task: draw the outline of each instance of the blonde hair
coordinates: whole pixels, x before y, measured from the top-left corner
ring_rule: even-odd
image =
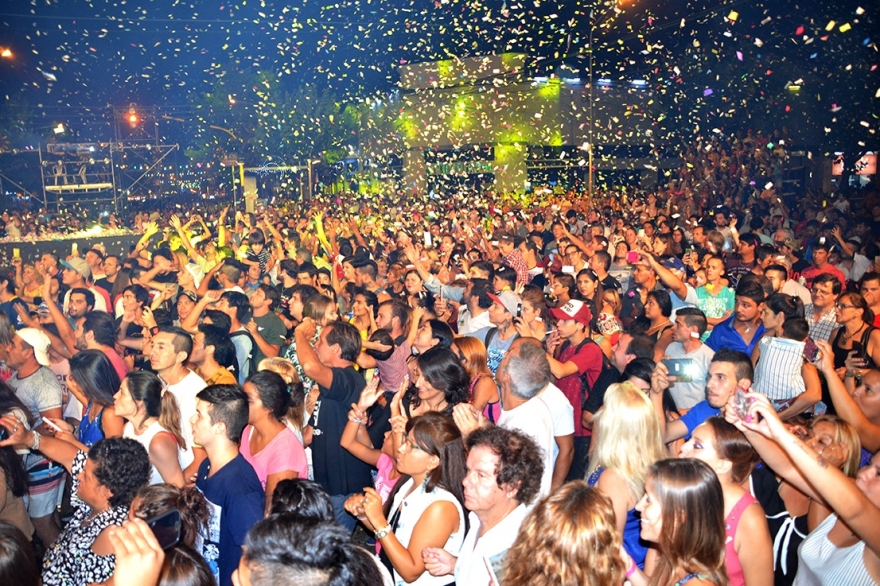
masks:
[[[616,471],[626,482],[632,497],[637,501],[644,493],[644,485],[652,465],[668,456],[660,431],[660,422],[651,400],[631,382],[611,384],[606,392],[603,408],[596,418],[597,440],[594,445],[590,461],[588,476],[600,467]]]
[[[300,376],[294,365],[287,359],[279,357],[272,357],[261,360],[257,367],[257,371],[270,371],[280,375],[287,385],[290,396],[287,412],[283,418],[298,431],[302,433],[305,403],[304,387]]]
[[[278,357],[272,357],[270,358],[264,358],[258,365],[257,371],[263,371],[265,370],[273,372],[281,376],[288,385],[294,384],[301,381],[299,374],[291,362],[286,359]]]
[[[810,427],[811,431],[818,423],[827,423],[835,427],[834,441],[840,444],[846,451],[847,455],[841,469],[849,478],[855,478],[861,466],[861,443],[856,428],[851,424],[835,415],[826,415],[828,414],[814,418],[810,423]]]
[[[597,489],[592,488],[582,481],[573,481],[565,484],[550,495],[540,500],[521,525],[516,540],[505,556],[503,574],[505,586],[618,586],[623,583],[627,566],[621,554],[622,538],[616,527],[615,516],[611,501]]]

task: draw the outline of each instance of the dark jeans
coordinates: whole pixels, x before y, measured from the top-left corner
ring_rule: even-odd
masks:
[[[584,480],[589,462],[589,449],[591,440],[591,436],[577,437],[574,437],[574,454],[572,462],[566,481],[577,480]]]
[[[346,511],[344,508],[344,502],[352,495],[330,495],[330,499],[333,505],[335,515],[338,523],[350,531],[353,531],[357,523],[357,519]]]

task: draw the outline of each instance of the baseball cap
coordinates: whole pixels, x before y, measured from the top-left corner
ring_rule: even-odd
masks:
[[[31,346],[33,347],[35,356],[39,364],[45,366],[49,366],[50,362],[48,354],[48,349],[50,345],[50,340],[43,332],[35,328],[22,328],[14,333],[21,338]]]
[[[554,317],[561,320],[574,320],[588,327],[592,318],[592,314],[590,309],[583,301],[571,299],[560,308],[550,308],[549,313]]]
[[[681,271],[685,270],[685,266],[682,260],[676,257],[670,257],[662,262],[662,265],[666,268],[672,270]]]
[[[77,272],[85,279],[89,279],[91,276],[91,271],[87,263],[83,258],[75,257],[69,260],[62,260],[60,261],[63,266],[69,269]]]
[[[492,300],[505,308],[510,313],[515,316],[517,312],[518,305],[522,303],[521,297],[510,291],[503,291],[498,295],[491,293],[488,294]]]

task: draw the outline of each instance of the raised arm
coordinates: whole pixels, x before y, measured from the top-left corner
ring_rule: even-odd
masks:
[[[47,435],[40,435],[37,445],[37,432],[29,430],[12,415],[5,415],[0,420],[0,425],[5,428],[8,433],[8,437],[0,442],[0,447],[11,446],[24,446],[35,450],[38,444],[39,451],[48,458],[62,465],[70,472],[74,458],[79,450],[77,446],[66,441]]]
[[[821,353],[821,358],[817,365],[819,369],[825,376],[833,405],[838,415],[856,428],[863,447],[872,453],[876,453],[880,448],[880,426],[868,419],[844,384],[835,372],[831,345],[825,341],[816,341]],[[853,381],[854,377],[847,379]]]
[[[764,400],[756,398],[749,411],[751,422],[741,422],[745,427],[775,442],[788,457],[803,477],[815,491],[834,511],[838,516],[866,545],[876,556],[880,554],[880,533],[877,529],[880,524],[880,510],[853,481],[836,468],[831,466],[799,438],[790,433],[778,417],[767,399],[760,395]],[[867,473],[863,471],[859,475],[877,475],[876,469],[880,464],[880,456],[875,455],[871,462],[873,470]]]
[[[304,318],[303,322],[294,330],[297,356],[305,374],[324,388],[331,388],[333,380],[333,373],[332,369],[326,366],[319,360],[318,356],[310,342],[316,331],[316,323],[310,318]]]

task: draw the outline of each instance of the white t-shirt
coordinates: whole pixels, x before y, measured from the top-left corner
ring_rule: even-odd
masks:
[[[546,404],[551,414],[553,425],[553,431],[554,437],[560,437],[575,434],[574,415],[574,410],[572,404],[558,387],[554,383],[550,383],[536,396]],[[555,461],[558,455],[559,449],[554,439],[553,448],[553,460]]]
[[[539,397],[534,397],[518,407],[508,410],[503,410],[498,420],[498,425],[507,429],[519,431],[530,437],[536,442],[543,453],[544,470],[542,476],[540,497],[548,495],[551,489],[552,477],[555,462],[554,449],[556,447],[555,440],[552,415],[546,403]]]
[[[521,503],[510,513],[478,539],[481,524],[475,513],[469,513],[470,527],[463,544],[456,562],[454,575],[456,584],[465,584],[487,585],[491,583],[487,564],[491,564],[497,577],[498,570],[503,564],[504,555],[514,542],[517,536],[520,526],[531,508]]]
[[[697,349],[689,354],[685,352],[681,342],[672,342],[667,347],[665,355],[672,359],[680,359],[685,358],[694,360],[693,373],[693,382],[674,382],[669,389],[677,407],[683,409],[689,409],[698,403],[706,400],[705,391],[708,375],[708,370],[714,351],[706,345],[701,343]]]
[[[181,465],[184,469],[194,461],[193,446],[193,434],[190,419],[196,412],[196,395],[207,386],[205,381],[190,370],[187,375],[178,383],[168,386],[167,391],[172,393],[177,402],[181,417],[181,431],[186,444],[185,450],[180,450],[179,458]]]

